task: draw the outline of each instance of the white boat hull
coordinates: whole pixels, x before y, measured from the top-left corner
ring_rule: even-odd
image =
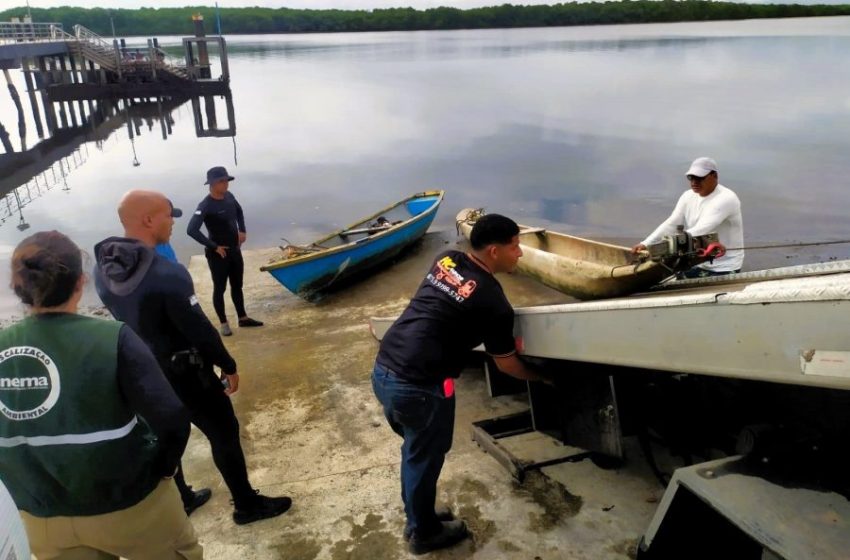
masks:
[[[757,282],[740,286],[714,286],[683,295],[649,295],[610,300],[516,309],[515,333],[522,341],[521,353],[528,356],[681,373],[687,373],[808,386],[850,389],[850,272],[820,276]],[[372,332],[380,339],[394,319],[372,319]]]

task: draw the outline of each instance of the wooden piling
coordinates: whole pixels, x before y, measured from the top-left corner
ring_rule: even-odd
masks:
[[[18,125],[19,137],[21,144],[21,150],[26,151],[26,125],[23,107],[15,85],[12,80],[8,69],[4,69],[3,72],[8,88],[11,97],[15,105],[18,115]]]
[[[57,121],[55,109],[47,93],[47,87],[51,82],[52,77],[47,68],[47,57],[38,57],[38,65],[40,72],[35,75],[35,79],[42,98],[42,104],[44,109],[48,132],[52,135],[57,128]]]
[[[10,154],[14,153],[14,148],[10,141],[9,134],[2,123],[0,123],[0,141],[5,149],[6,153]]]
[[[205,111],[207,116],[207,122],[209,130],[213,130],[218,128],[217,123],[217,118],[215,106],[215,101],[213,96],[204,96],[205,107]]]
[[[44,138],[44,132],[41,120],[40,112],[36,98],[32,74],[33,72],[32,68],[34,65],[32,60],[23,61],[24,77],[28,95],[32,110],[33,117],[35,122],[37,133],[40,139]]]
[[[197,42],[198,56],[199,76],[202,78],[207,79],[211,78],[211,73],[207,43],[206,41],[202,40]],[[204,18],[201,14],[197,14],[192,17],[196,38],[203,38],[206,36],[203,22]]]

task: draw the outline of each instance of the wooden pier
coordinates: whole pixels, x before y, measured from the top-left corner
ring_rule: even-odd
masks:
[[[84,111],[83,104],[98,100],[155,100],[168,97],[190,98],[196,96],[229,95],[229,71],[226,41],[222,36],[206,36],[202,16],[194,16],[195,35],[182,40],[182,58],[176,58],[163,49],[156,38],[147,39],[145,47],[127,46],[123,38],[108,40],[77,24],[69,34],[60,23],[39,23],[28,21],[0,22],[0,66],[17,109],[19,134],[22,140],[21,150],[26,151],[24,107],[10,76],[10,71],[19,70],[23,72],[27,96],[39,138],[45,138],[45,125],[50,136],[58,129],[77,125],[77,111],[73,102],[79,103],[80,122]],[[7,154],[15,152],[7,129],[0,122],[0,142]],[[209,55],[209,44],[218,46],[220,73],[214,77]]]
[[[182,38],[183,58],[176,59],[163,49],[155,38],[148,39],[146,47],[127,47],[123,39],[107,40],[81,25],[75,25],[71,33],[66,32],[59,23],[0,22],[0,69],[19,68],[27,72],[40,74],[47,89],[52,90],[62,86],[81,85],[79,97],[88,95],[93,91],[100,95],[116,92],[124,98],[144,87],[186,93],[214,93],[215,85],[229,82],[229,71],[226,42],[222,36],[207,36],[204,31],[202,16],[194,16],[195,36]],[[221,74],[213,79],[207,46],[211,43],[219,46]]]

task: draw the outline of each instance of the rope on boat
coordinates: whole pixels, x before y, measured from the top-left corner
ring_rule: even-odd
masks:
[[[615,271],[621,268],[630,267],[634,267],[633,273],[637,273],[638,267],[646,261],[637,261],[639,262],[623,264],[623,265],[612,266],[610,270],[610,277],[614,279]],[[666,267],[663,262],[661,264]]]
[[[850,244],[850,240],[828,240],[830,241],[806,242],[783,244],[761,245],[726,248],[726,251],[743,250],[760,250],[784,248],[790,248],[833,245],[842,244]],[[626,267],[634,266],[636,271],[638,266],[646,261],[640,261],[636,263],[630,263],[622,265],[618,265],[611,268],[611,277],[613,278],[616,270]],[[660,262],[663,267],[668,269],[673,274],[675,274],[675,270],[664,263]]]
[[[758,250],[818,246],[834,245],[839,244],[850,244],[850,239],[846,240],[836,240],[813,242],[805,242],[784,244],[747,246],[739,247],[727,247],[726,251],[745,250]],[[468,213],[465,219],[456,221],[456,229],[459,236],[460,234],[460,225],[466,223],[472,225],[487,212],[483,208],[477,208]],[[631,264],[626,265],[620,265],[614,268],[619,268],[625,266],[631,266]]]
[[[727,252],[735,250],[759,250],[783,248],[789,248],[832,245],[843,244],[850,244],[850,240],[829,240],[831,241],[808,242],[768,245],[736,247],[732,248],[726,248]],[[626,267],[634,266],[635,273],[639,265],[646,261],[640,261],[636,263],[630,263],[622,265],[618,265],[611,268],[610,276],[613,278],[616,270]],[[672,268],[662,261],[658,261],[660,265],[669,270],[671,274],[676,274],[675,265]],[[660,283],[663,283],[670,279],[669,277]]]
[[[727,251],[742,250],[758,250],[765,249],[788,248],[800,247],[819,246],[842,244],[846,244],[850,243],[850,240],[830,240],[832,241],[808,242],[772,245],[749,246],[726,248]]]
[[[841,244],[850,244],[850,240],[830,240],[832,241],[810,242],[771,245],[751,246],[726,248],[726,251],[743,250],[758,250],[817,246],[821,246]],[[461,224],[467,224],[472,225],[480,218],[486,214],[484,208],[478,208],[469,212],[463,220],[456,220],[456,231],[459,236],[461,234],[460,229]],[[614,266],[610,269],[610,277],[614,278],[616,270],[626,267],[634,267],[634,272],[637,272],[638,267],[646,261],[637,261],[637,262]],[[670,272],[671,276],[664,280],[675,277],[676,271],[675,269],[676,265],[672,267],[663,262],[658,263]]]
[[[280,238],[287,243],[287,245],[278,247],[283,251],[283,258],[288,259],[312,253],[318,252],[326,248],[314,243],[310,245],[296,245],[292,244],[285,238]]]
[[[460,228],[461,224],[465,224],[472,225],[479,219],[487,213],[483,208],[478,208],[473,210],[467,214],[465,219],[461,220],[456,220],[456,229],[457,235],[461,235]]]
[[[634,267],[633,273],[637,273],[639,266],[648,261],[644,260],[640,260],[633,263],[629,263],[615,266],[611,267],[610,273],[610,277],[614,279],[615,271],[621,268],[630,267]],[[674,267],[678,266],[678,262],[672,267],[668,266],[665,262],[659,260],[657,264],[666,269],[673,275],[677,273]]]

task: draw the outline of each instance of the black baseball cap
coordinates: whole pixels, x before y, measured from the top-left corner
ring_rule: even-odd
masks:
[[[171,216],[175,218],[180,218],[183,214],[182,210],[178,208],[174,207],[174,206],[171,200],[169,199],[168,201],[171,207]]]

